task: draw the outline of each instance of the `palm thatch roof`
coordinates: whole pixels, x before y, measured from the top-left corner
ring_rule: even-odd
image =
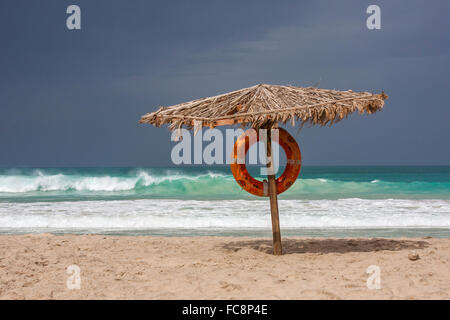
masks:
[[[139,123],[147,123],[157,126],[168,124],[171,131],[183,127],[192,128],[195,121],[201,121],[202,125],[212,127],[223,125],[232,125],[238,123],[256,128],[260,128],[269,125],[275,125],[279,122],[289,122],[293,125],[297,122],[302,126],[307,123],[323,125],[332,124],[341,120],[356,111],[363,113],[371,114],[383,108],[384,100],[388,98],[384,93],[376,94],[365,92],[342,91],[322,89],[311,87],[304,88],[300,87],[261,84],[224,94],[183,103],[168,107],[161,107],[156,111],[142,116]]]

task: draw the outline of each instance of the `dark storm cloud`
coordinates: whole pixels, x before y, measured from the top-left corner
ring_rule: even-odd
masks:
[[[383,111],[371,117],[354,116],[332,128],[306,128],[297,135],[306,164],[450,164],[450,150],[443,142],[450,138],[448,127],[450,94],[449,90],[450,50],[449,21],[446,16],[450,6],[447,1],[328,1],[42,1],[3,1],[0,5],[0,124],[1,166],[103,166],[170,165],[170,143],[168,130],[136,124],[141,114],[154,110],[158,105],[168,105],[261,83],[312,85],[318,82],[320,87],[342,89],[386,91],[390,97]],[[65,25],[66,9],[69,4],[79,4],[82,12],[82,31],[68,31]],[[366,9],[369,4],[379,4],[382,12],[382,30],[370,31],[365,27]]]

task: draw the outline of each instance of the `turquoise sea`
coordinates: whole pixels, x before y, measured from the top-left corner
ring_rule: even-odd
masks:
[[[0,233],[54,232],[59,233],[148,234],[175,236],[188,235],[236,235],[259,236],[270,235],[270,213],[267,199],[253,196],[240,189],[231,174],[229,167],[177,167],[169,168],[0,168]],[[283,236],[427,236],[450,237],[450,166],[440,167],[349,167],[303,167],[297,182],[286,192],[279,196],[280,218]],[[250,170],[256,178],[259,172],[256,167]]]

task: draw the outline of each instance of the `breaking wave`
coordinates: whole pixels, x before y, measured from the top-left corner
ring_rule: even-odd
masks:
[[[47,201],[92,200],[157,199],[161,198],[184,199],[260,199],[244,192],[236,183],[228,168],[223,168],[212,171],[188,168],[173,169],[163,168],[133,169],[12,169],[0,171],[0,201],[35,201],[40,199]],[[441,181],[413,179],[393,179],[389,181],[372,177],[353,179],[347,176],[326,174],[326,177],[306,173],[301,175],[295,184],[286,192],[279,197],[283,199],[343,199],[347,198],[380,199],[396,198],[403,199],[450,199],[450,181]]]

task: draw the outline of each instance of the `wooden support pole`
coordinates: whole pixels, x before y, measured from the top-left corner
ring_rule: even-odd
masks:
[[[272,162],[273,160],[272,155],[271,132],[271,127],[267,127],[267,147],[266,149],[267,153],[268,181],[268,185],[270,201],[271,215],[272,224],[273,240],[273,251],[274,255],[282,255],[281,233],[280,232],[279,216],[277,195],[275,174],[273,170]]]

